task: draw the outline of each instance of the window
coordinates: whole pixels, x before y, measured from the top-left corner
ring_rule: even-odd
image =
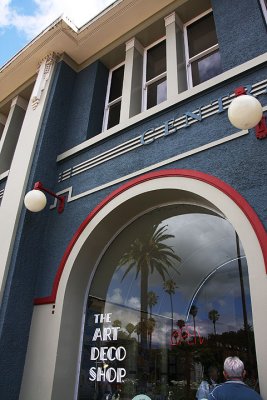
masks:
[[[212,365],[220,370],[219,382],[223,382],[222,369],[223,361],[227,356],[238,355],[245,363],[247,374],[246,383],[257,389],[257,369],[248,273],[246,257],[238,237],[231,224],[223,218],[200,206],[185,204],[172,204],[151,211],[139,217],[120,232],[101,258],[90,286],[87,302],[83,336],[78,399],[115,399],[128,400],[139,394],[145,394],[152,400],[165,399],[186,400],[195,399],[197,389],[204,375]]]
[[[260,0],[260,3],[262,8],[263,14],[266,22],[267,24],[267,0]]]
[[[124,64],[117,67],[110,71],[109,77],[107,94],[105,111],[104,124],[104,130],[111,128],[119,123],[120,119],[122,92],[124,73]]]
[[[187,23],[185,27],[186,53],[188,73],[188,86],[191,87],[199,84],[221,73],[222,72],[220,55],[219,50],[216,33],[215,25],[212,12],[209,12]]]
[[[160,41],[152,45],[145,49],[144,58],[144,74],[143,72],[144,80],[144,88],[143,109],[148,109],[166,100],[167,98],[167,84],[166,47],[166,39],[160,40]]]
[[[103,129],[108,129],[143,111],[151,108],[167,100],[167,96],[173,99],[178,94],[215,76],[222,72],[220,55],[212,9],[208,9],[197,17],[187,22],[184,26],[178,15],[174,12],[141,31],[136,36],[126,43],[126,58],[121,45],[120,52],[120,61],[124,56],[127,63],[127,71],[133,71],[124,76],[124,64],[119,65],[111,70],[108,83]],[[116,56],[116,52],[113,50],[106,59],[109,65]],[[123,81],[125,90],[122,98]],[[167,91],[167,81],[169,85]],[[125,88],[129,88],[127,93]]]

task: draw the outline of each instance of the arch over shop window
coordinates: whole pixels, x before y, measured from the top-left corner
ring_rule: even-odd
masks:
[[[81,349],[81,328],[84,323],[84,312],[85,302],[88,297],[88,290],[100,259],[110,244],[122,229],[139,216],[154,208],[169,204],[196,204],[208,209],[228,220],[240,238],[247,259],[253,318],[260,386],[263,395],[267,390],[265,383],[265,361],[267,357],[267,352],[261,314],[262,304],[267,303],[266,292],[266,274],[267,246],[266,233],[262,224],[254,211],[244,198],[231,187],[217,178],[197,171],[187,170],[163,170],[147,174],[133,180],[120,187],[103,200],[87,217],[77,231],[66,250],[58,269],[50,296],[44,298],[36,299],[36,304],[55,304],[55,314],[50,329],[55,342],[52,348],[46,348],[51,366],[55,372],[51,399],[56,399],[62,396],[66,399],[71,399],[77,392],[77,388],[79,364],[78,360]],[[49,308],[35,307],[37,326],[39,323],[39,316]],[[43,346],[43,342],[36,344],[37,348]],[[58,352],[52,351],[56,347]]]
[[[152,209],[133,220],[120,231],[104,252],[95,270],[90,286],[86,307],[80,373],[78,399],[91,398],[103,399],[105,390],[126,400],[144,392],[153,400],[173,395],[175,399],[191,399],[196,397],[197,388],[201,381],[203,374],[207,374],[211,366],[219,371],[225,358],[230,355],[239,355],[246,365],[247,374],[254,386],[257,381],[257,369],[247,264],[241,244],[230,222],[214,210],[184,200],[179,203],[166,204]],[[218,383],[223,378],[218,373]],[[198,398],[202,398],[203,394],[199,393]]]
[[[80,226],[69,244],[63,256],[57,271],[53,284],[52,290],[50,296],[35,299],[35,304],[44,304],[55,303],[59,284],[63,272],[69,257],[78,241],[84,233],[85,229],[88,225],[110,202],[131,189],[146,182],[166,178],[184,178],[197,182],[201,182],[205,183],[209,186],[216,189],[223,194],[237,206],[249,223],[257,238],[262,252],[266,274],[267,272],[267,233],[256,213],[245,199],[235,190],[229,185],[215,177],[198,171],[173,169],[174,170],[166,170],[149,173],[132,180],[111,193],[90,213]],[[184,190],[183,184],[181,187],[177,186],[176,189]],[[202,196],[205,197],[207,193],[203,190]],[[231,219],[230,217],[230,222],[235,225]]]

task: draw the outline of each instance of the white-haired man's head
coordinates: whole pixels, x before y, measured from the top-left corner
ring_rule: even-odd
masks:
[[[225,359],[224,364],[224,375],[226,379],[243,379],[245,375],[244,365],[242,361],[237,357],[229,357]]]

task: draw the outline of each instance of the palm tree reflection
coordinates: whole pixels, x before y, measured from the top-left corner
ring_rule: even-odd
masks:
[[[174,249],[165,242],[169,239],[174,238],[174,235],[168,234],[167,231],[167,225],[160,227],[157,223],[152,226],[147,226],[142,236],[136,238],[122,256],[119,262],[119,267],[126,267],[126,270],[123,275],[122,281],[133,268],[136,268],[136,274],[135,279],[137,279],[140,272],[141,280],[141,319],[141,345],[143,349],[147,349],[147,336],[146,332],[147,328],[147,314],[149,302],[148,289],[148,282],[149,274],[153,274],[156,270],[164,282],[166,280],[166,276],[170,276],[170,271],[172,268],[177,274],[177,269],[173,262],[180,262],[181,260],[179,256],[175,254]]]
[[[165,292],[169,294],[170,298],[171,308],[171,335],[173,331],[173,306],[172,295],[176,294],[175,293],[175,289],[177,288],[176,282],[174,280],[170,279],[164,282],[164,288]]]
[[[194,333],[194,340],[196,344],[196,333],[195,318],[198,312],[198,308],[197,306],[193,304],[190,309],[189,314],[192,315],[193,319]]]
[[[210,312],[209,310],[208,316],[209,320],[211,320],[213,324],[214,330],[214,334],[216,337],[216,323],[218,320],[220,316],[219,312],[217,310],[213,309]]]

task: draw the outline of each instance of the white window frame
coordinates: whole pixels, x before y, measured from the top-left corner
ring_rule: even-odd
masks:
[[[125,62],[123,62],[110,69],[109,74],[107,88],[105,104],[104,113],[103,124],[102,131],[108,130],[107,129],[109,117],[110,107],[115,104],[122,100],[122,95],[115,99],[110,102],[109,101],[110,92],[112,79],[113,72],[118,69],[122,66],[124,66],[124,72],[125,70]]]
[[[189,47],[187,31],[188,26],[204,17],[205,16],[213,12],[212,8],[210,8],[196,17],[184,24],[184,45],[186,62],[187,80],[188,85],[188,89],[191,89],[193,86],[192,74],[192,70],[191,63],[195,61],[219,49],[219,47],[218,43],[210,47],[198,54],[190,58],[189,55]]]
[[[259,0],[260,2],[260,3],[262,10],[265,20],[265,21],[267,25],[267,2],[266,4],[265,0]]]
[[[147,59],[147,53],[151,48],[164,41],[165,41],[166,44],[166,35],[161,38],[145,48],[143,58],[144,56],[143,63],[143,81],[142,85],[143,89],[142,94],[143,92],[142,99],[142,111],[145,111],[147,108],[147,90],[148,86],[152,84],[165,77],[167,81],[167,55],[166,58],[166,71],[148,81],[146,81],[146,77]]]

